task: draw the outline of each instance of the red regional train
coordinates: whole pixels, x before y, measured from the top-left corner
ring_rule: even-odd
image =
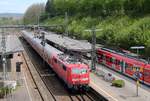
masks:
[[[76,89],[77,90],[82,89],[88,87],[89,81],[89,75],[90,69],[89,71],[89,66],[79,61],[79,60],[60,51],[46,43],[45,44],[44,48],[41,43],[43,41],[40,38],[36,37],[33,36],[32,33],[30,33],[26,31],[22,31],[22,35],[23,37],[33,48],[50,66],[63,81],[67,84],[68,88],[72,89]]]
[[[127,54],[128,53],[118,52],[112,49],[105,48],[103,47],[104,48],[100,48],[97,50],[97,54],[98,62],[103,64],[109,68],[110,68],[123,74],[128,76],[132,78],[135,78],[138,71],[138,74],[140,74],[139,78],[141,82],[147,84],[149,87],[150,85],[150,64],[146,61],[142,59],[136,58]]]

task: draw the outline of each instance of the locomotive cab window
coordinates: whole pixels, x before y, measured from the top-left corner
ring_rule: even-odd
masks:
[[[79,69],[75,68],[72,69],[72,74],[80,74],[80,73]]]
[[[81,71],[81,74],[83,74],[87,73],[87,70],[85,69],[81,69],[80,73]]]
[[[81,69],[73,68],[72,71],[73,74],[83,74],[87,73],[87,69]]]

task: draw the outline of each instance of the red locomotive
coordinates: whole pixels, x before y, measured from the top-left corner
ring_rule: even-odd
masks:
[[[109,68],[110,68],[123,74],[128,76],[132,78],[135,78],[135,74],[138,72],[140,75],[140,81],[150,86],[150,64],[148,64],[148,62],[142,59],[136,58],[127,54],[127,53],[122,52],[118,52],[112,49],[104,48],[99,48],[97,51],[98,58],[98,62],[103,64]]]
[[[36,37],[36,38],[32,35],[33,34],[25,31],[22,31],[22,35],[23,37],[33,48],[50,66],[63,81],[67,84],[68,88],[74,88],[76,89],[81,88],[88,87],[89,81],[89,69],[88,65],[85,64],[81,62],[77,59],[71,56],[67,55],[53,47],[46,43],[45,42],[45,46],[43,47],[41,42],[43,41],[41,39]]]

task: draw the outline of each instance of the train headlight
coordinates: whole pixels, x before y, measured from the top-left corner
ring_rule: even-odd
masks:
[[[83,78],[80,80],[85,81],[90,80],[87,78]]]

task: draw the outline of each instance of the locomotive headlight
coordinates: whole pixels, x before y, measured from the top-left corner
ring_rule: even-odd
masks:
[[[72,81],[78,81],[80,79],[76,78],[73,78]]]
[[[87,78],[82,78],[81,80],[83,81],[87,81],[89,79]]]
[[[82,81],[86,81],[90,79],[88,78],[79,78],[81,79],[77,78],[73,78],[72,81],[77,81],[81,80]]]

